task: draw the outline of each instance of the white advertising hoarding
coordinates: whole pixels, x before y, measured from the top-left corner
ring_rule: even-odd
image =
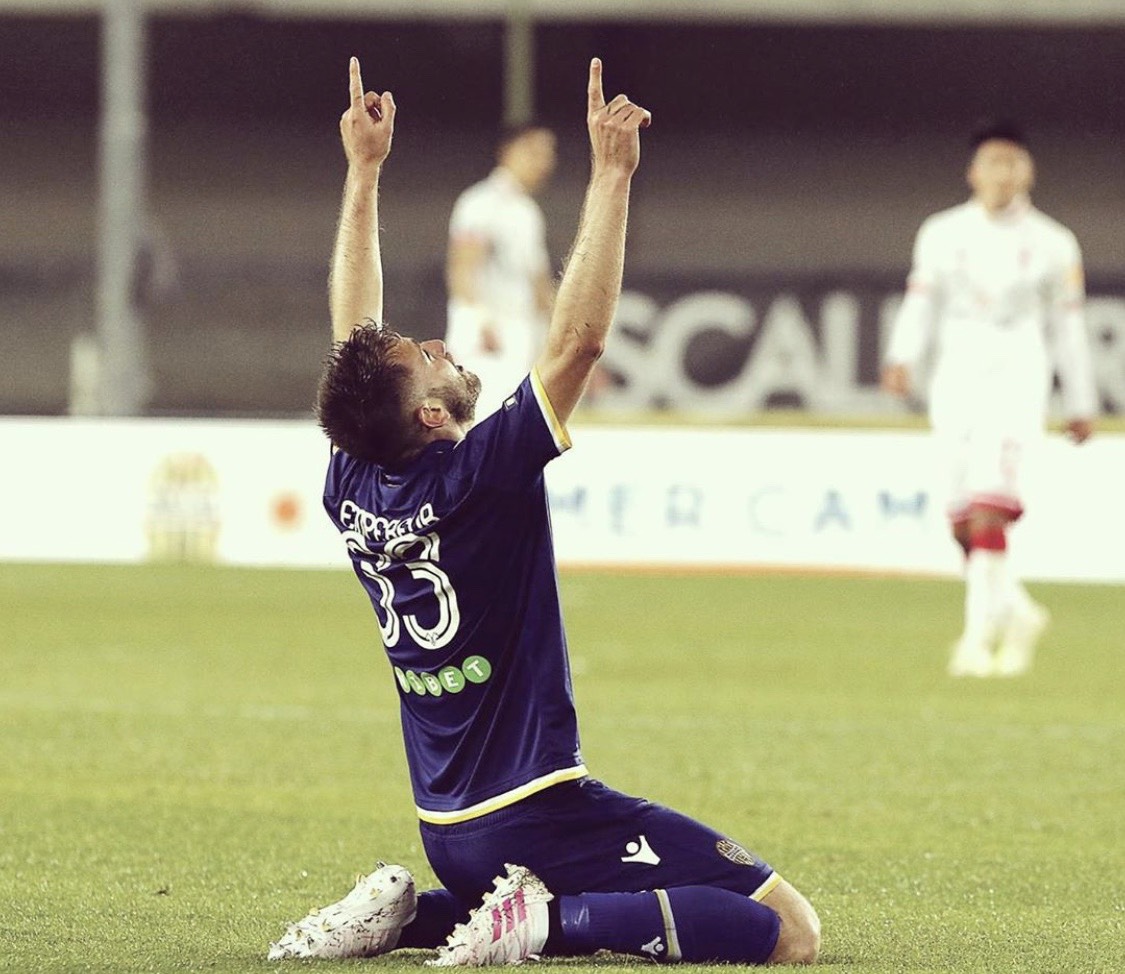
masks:
[[[960,553],[948,538],[939,489],[942,479],[930,437],[922,432],[577,426],[571,430],[575,448],[547,468],[556,544],[561,565],[843,570],[957,575]],[[240,565],[323,567],[347,565],[343,547],[320,505],[328,445],[312,422],[0,419],[0,559],[11,561],[110,562],[181,559]],[[1026,460],[1025,518],[1012,533],[1012,553],[1029,578],[1125,582],[1125,523],[1116,510],[1125,468],[1125,437],[1105,435],[1078,448],[1054,436]]]

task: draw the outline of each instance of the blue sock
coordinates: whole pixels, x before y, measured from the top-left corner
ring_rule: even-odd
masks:
[[[780,919],[777,913],[747,896],[718,888],[702,886],[668,888],[667,895],[679,945],[681,959],[690,962],[719,962],[765,964],[775,947],[780,933]]]
[[[433,948],[443,944],[457,922],[464,922],[467,918],[467,911],[463,910],[454,896],[447,890],[439,888],[420,893],[417,898],[417,913],[415,919],[402,930],[397,948]]]
[[[663,936],[664,927],[659,902],[653,892],[633,893],[589,893],[558,897],[559,927],[552,924],[544,952],[577,955],[591,954],[601,948],[622,953],[645,955],[641,947]]]
[[[746,896],[716,887],[691,886],[642,893],[593,893],[558,897],[557,922],[553,922],[545,953],[580,955],[603,949],[650,958],[658,961],[764,963],[775,947],[781,927],[778,914]]]

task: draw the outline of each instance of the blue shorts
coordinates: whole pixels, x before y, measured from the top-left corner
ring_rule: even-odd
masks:
[[[761,900],[780,880],[772,868],[733,840],[684,815],[648,801],[618,793],[592,778],[585,779],[556,785],[511,806],[470,821],[447,825],[421,823],[421,836],[429,862],[445,888],[466,906],[475,906],[507,862],[526,866],[541,878],[552,892],[562,895],[590,892],[632,892],[695,885],[719,887]]]

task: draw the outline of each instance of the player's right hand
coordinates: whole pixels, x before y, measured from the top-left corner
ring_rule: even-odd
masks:
[[[911,379],[909,367],[902,364],[889,364],[883,367],[881,375],[881,387],[884,391],[901,398],[907,397],[911,390]]]
[[[1094,424],[1093,420],[1086,418],[1072,418],[1066,424],[1066,434],[1073,443],[1080,444],[1086,442],[1094,432]]]
[[[628,175],[633,173],[639,163],[640,150],[639,129],[651,125],[651,113],[628,99],[624,94],[620,94],[607,104],[604,97],[602,82],[602,65],[600,59],[593,58],[590,65],[588,87],[588,109],[587,120],[593,158],[595,168],[615,169]]]
[[[341,136],[346,156],[351,166],[379,166],[390,152],[394,129],[395,107],[392,94],[388,91],[381,94],[364,91],[358,58],[351,57],[349,67],[349,83],[350,105],[341,117],[340,124]]]

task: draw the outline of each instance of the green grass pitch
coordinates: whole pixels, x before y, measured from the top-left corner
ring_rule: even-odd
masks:
[[[1034,671],[1018,681],[963,682],[944,677],[947,647],[959,628],[961,586],[949,581],[701,575],[628,575],[590,572],[562,576],[586,763],[612,786],[670,804],[724,830],[764,856],[813,901],[824,923],[823,961],[837,972],[1125,972],[1125,597],[1116,587],[1032,586],[1055,616]],[[431,883],[413,820],[397,721],[395,688],[361,590],[346,572],[275,572],[193,567],[0,566],[0,971],[233,972],[370,967],[417,971],[424,956],[414,951],[363,962],[276,965],[265,961],[267,942],[310,908],[335,900],[379,857],[409,865],[423,888]],[[601,970],[643,962],[608,956],[549,966]]]

